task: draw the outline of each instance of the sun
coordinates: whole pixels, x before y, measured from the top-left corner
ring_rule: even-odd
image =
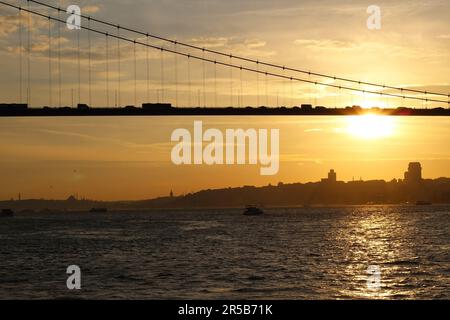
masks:
[[[351,135],[358,138],[367,139],[376,139],[388,137],[393,135],[394,131],[394,121],[392,117],[388,116],[383,116],[372,114],[365,114],[367,115],[355,116],[349,116],[347,119],[347,132]]]

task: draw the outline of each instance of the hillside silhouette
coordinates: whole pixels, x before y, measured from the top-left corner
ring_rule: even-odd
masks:
[[[336,172],[331,170],[328,177],[319,182],[285,184],[280,182],[277,186],[269,185],[261,187],[249,186],[235,188],[209,189],[175,197],[171,191],[168,197],[137,201],[120,201],[104,202],[84,199],[80,200],[72,196],[65,200],[13,200],[0,202],[0,207],[18,210],[87,210],[97,207],[112,209],[175,209],[198,208],[242,207],[248,204],[256,204],[269,207],[325,205],[353,205],[376,204],[413,204],[422,203],[445,204],[450,203],[450,178],[428,179],[422,179],[420,163],[410,163],[404,179],[394,179],[388,182],[381,180],[343,182],[336,179]]]

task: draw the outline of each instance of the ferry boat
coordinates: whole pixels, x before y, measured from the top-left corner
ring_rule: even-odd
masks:
[[[14,212],[10,209],[3,209],[0,214],[0,217],[12,217],[14,216]]]
[[[427,201],[417,201],[416,204],[416,206],[427,206],[432,205],[432,203]]]
[[[92,213],[106,213],[108,211],[107,208],[93,208],[89,211]]]
[[[243,215],[250,216],[256,216],[264,214],[264,211],[261,209],[255,206],[247,206],[243,214]]]

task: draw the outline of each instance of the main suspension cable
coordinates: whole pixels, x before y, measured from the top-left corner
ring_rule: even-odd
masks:
[[[148,45],[142,42],[136,41],[137,44],[160,50],[164,52],[174,53],[183,56],[189,56],[194,59],[211,63],[217,62],[216,63],[223,66],[230,67],[231,73],[233,69],[240,69],[241,66],[231,63],[231,59],[235,57],[230,54],[230,63],[220,61],[216,61],[209,58],[204,58],[200,56],[192,55],[183,52],[179,52],[166,48],[153,45]],[[323,83],[295,77],[292,77],[292,80],[318,85],[342,89],[355,92],[362,92],[361,89],[345,86],[340,86],[330,83]],[[402,94],[397,94],[385,93],[376,91],[364,90],[364,92],[384,96],[398,97],[404,99],[409,99],[422,101],[425,98],[414,96],[407,96],[403,94],[403,91],[411,91],[409,90],[400,88]],[[247,67],[242,67],[243,71],[253,72],[262,74],[266,73],[266,74],[279,79],[291,79],[291,77],[272,72],[266,72]],[[450,99],[447,101],[428,98],[424,101],[450,104]],[[93,28],[83,26],[82,28],[96,33],[105,35],[106,33]],[[116,37],[118,41],[120,40],[128,42],[132,42],[134,41],[119,35],[115,36],[111,35],[112,37]],[[27,9],[22,9],[39,16],[46,17],[43,14]],[[14,8],[19,9],[19,7],[0,1],[0,4],[4,4]],[[52,16],[51,19],[62,23],[66,22]],[[358,84],[364,84],[364,82],[358,82]],[[337,81],[342,79],[336,77]],[[120,26],[117,27],[120,31]],[[231,89],[231,96],[232,94],[232,87]],[[429,91],[428,94],[432,94]]]
[[[443,96],[449,97],[449,94],[434,92],[391,86],[375,83],[356,80],[342,77],[338,77],[323,73],[314,72],[272,63],[257,60],[236,55],[233,55],[234,59],[253,63],[257,63],[267,67],[275,68],[298,73],[308,74],[316,76],[335,80],[339,80],[343,82],[348,82],[356,84],[361,84],[381,88],[384,90],[388,89],[393,90],[432,95]],[[88,19],[107,26],[114,27],[118,27],[126,31],[149,37],[166,42],[172,43],[176,43],[181,46],[192,49],[206,52],[225,57],[232,55],[231,54],[209,49],[178,41],[164,37],[137,30],[132,28],[122,26],[100,19],[94,18],[81,14],[80,15],[81,18]],[[60,8],[35,0],[26,0],[55,10],[61,10]],[[1,1],[0,2],[7,5],[10,5]]]

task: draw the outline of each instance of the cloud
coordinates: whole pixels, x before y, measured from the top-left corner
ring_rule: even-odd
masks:
[[[190,39],[190,43],[197,46],[206,48],[210,49],[221,48],[225,47],[230,43],[231,39],[232,38],[222,37],[200,37],[198,38],[194,38]]]
[[[309,133],[317,132],[324,131],[321,129],[317,128],[314,128],[310,129],[305,129],[304,132]]]
[[[100,7],[98,6],[93,5],[89,5],[81,8],[81,11],[83,15],[87,14],[91,14],[96,13],[100,11]]]
[[[145,144],[147,143],[139,143],[125,140],[95,135],[91,135],[82,133],[66,131],[46,129],[37,129],[36,131],[42,134],[61,136],[74,138],[87,141],[90,141],[94,143],[100,142],[125,148],[138,149],[150,149],[149,152],[158,150],[161,151],[165,151],[171,147],[171,143],[167,142],[160,142]]]
[[[267,42],[256,39],[251,39],[253,40],[246,40],[245,42],[248,48],[252,49],[265,47]]]
[[[343,51],[354,50],[360,46],[354,42],[348,41],[337,40],[327,39],[318,40],[310,39],[298,39],[294,41],[294,44],[300,46],[313,50],[336,50]]]
[[[0,16],[0,37],[2,38],[7,36],[12,33],[16,32],[18,28],[18,24],[19,18],[16,16]]]

